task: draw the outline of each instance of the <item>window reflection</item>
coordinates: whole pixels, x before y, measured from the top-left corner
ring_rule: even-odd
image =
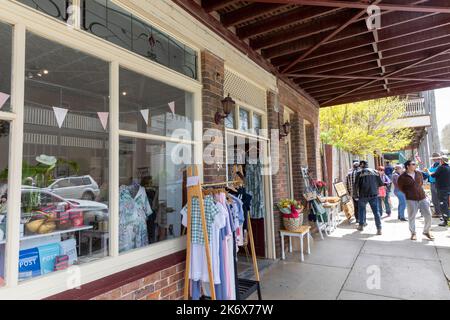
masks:
[[[25,110],[21,213],[21,234],[19,260],[19,279],[24,280],[64,269],[74,264],[81,264],[108,256],[109,229],[108,190],[108,159],[109,137],[107,124],[109,105],[109,67],[108,63],[28,32],[27,36],[26,59]]]
[[[12,57],[12,30],[11,26],[4,24],[0,23],[0,111],[10,111],[10,101],[9,96],[11,93],[11,71],[12,65],[11,61]]]
[[[186,183],[182,169],[186,163],[190,163],[192,147],[167,142],[146,140],[123,137],[120,140],[120,198],[119,241],[120,252],[141,248],[153,243],[179,237],[181,236],[181,217],[179,213],[186,202]]]

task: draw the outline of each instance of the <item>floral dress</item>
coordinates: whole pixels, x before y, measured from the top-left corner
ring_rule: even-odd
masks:
[[[121,186],[120,189],[119,216],[119,251],[123,252],[149,245],[147,229],[147,219],[153,212],[151,208],[144,188],[140,187],[135,197],[132,196],[132,191],[135,186]]]

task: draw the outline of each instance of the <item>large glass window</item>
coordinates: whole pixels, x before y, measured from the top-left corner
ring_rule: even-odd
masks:
[[[20,280],[24,280],[56,271],[64,269],[73,264],[81,264],[108,256],[109,230],[108,190],[109,138],[108,128],[109,106],[109,63],[43,38],[28,32],[26,46],[25,114],[22,182],[22,201],[19,273]]]
[[[180,211],[186,203],[186,183],[183,170],[185,164],[190,163],[192,151],[190,145],[183,145],[167,142],[120,137],[120,189],[119,248],[122,253],[131,250],[144,247],[153,243],[176,238],[182,236]]]
[[[192,123],[193,103],[192,94],[144,76],[126,69],[120,69],[120,129],[125,130],[165,136],[172,136],[175,130],[185,129],[184,137],[188,139],[192,139]]]
[[[50,16],[58,19],[64,21],[68,21],[68,7],[71,3],[71,0],[18,0],[18,1]]]
[[[245,131],[247,132],[250,128],[250,112],[247,110],[243,108],[239,108],[239,110],[240,130]]]
[[[9,142],[9,132],[10,124],[9,122],[0,120],[0,189],[0,286],[4,286],[4,278],[5,256],[6,232],[7,232],[6,223],[8,214],[7,201],[8,193],[7,195],[8,187],[8,172]]]
[[[192,78],[197,79],[197,52],[139,19],[125,10],[116,5],[111,0],[82,0],[83,16],[82,28],[87,31],[95,35],[165,66]]]
[[[0,23],[0,111],[10,111],[10,101],[9,97],[11,93],[11,70],[12,66],[11,62],[12,56],[12,30],[11,26],[4,24]]]

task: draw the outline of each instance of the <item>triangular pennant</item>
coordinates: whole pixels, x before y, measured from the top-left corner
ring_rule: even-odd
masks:
[[[142,112],[141,113],[147,126],[148,126],[149,122],[149,109],[144,109],[140,111]]]
[[[57,107],[53,107],[53,110],[58,124],[59,128],[62,128],[62,126],[66,117],[67,113],[68,113],[68,109],[60,108]]]
[[[5,93],[1,92],[0,93],[0,109],[1,109],[10,97],[11,96]]]
[[[108,120],[109,116],[109,112],[98,112],[98,116],[102,125],[105,131],[107,128]]]
[[[175,115],[175,101],[171,102],[168,104],[170,109],[171,109],[173,115]]]

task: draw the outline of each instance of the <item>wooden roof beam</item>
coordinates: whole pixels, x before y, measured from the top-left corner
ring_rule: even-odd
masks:
[[[370,80],[383,80],[387,79],[388,80],[411,81],[428,81],[435,82],[446,81],[450,81],[450,79],[432,78],[426,78],[410,77],[412,78],[404,77],[387,77],[379,76],[381,77],[367,76],[346,75],[324,74],[285,74],[292,78],[319,78],[323,79],[334,78],[339,79]]]
[[[262,21],[255,22],[243,27],[237,27],[236,32],[237,36],[242,39],[247,39],[270,31],[276,29],[298,23],[306,21],[336,12],[342,9],[335,9],[316,7],[301,7],[285,13],[284,13],[265,19]]]
[[[231,4],[238,2],[240,0],[201,0],[201,5],[204,9],[205,11],[209,13],[215,11],[220,10]]]
[[[281,4],[261,3],[263,4],[255,3],[256,4],[251,4],[238,9],[228,13],[221,15],[221,21],[225,27],[229,27],[237,25],[246,22],[264,15],[278,9],[285,7],[286,5]]]
[[[392,72],[385,76],[385,78],[394,76],[395,75],[400,72],[409,68],[411,68],[434,58],[450,51],[450,49],[446,49],[442,51],[428,57],[424,59],[422,59],[414,63],[400,69],[396,71]],[[345,93],[327,101],[324,103],[326,104],[330,103],[336,100],[346,96],[356,91],[364,88],[379,80],[371,80],[364,85],[360,86],[357,88],[349,91]]]
[[[343,8],[351,8],[367,10],[368,4],[357,2],[346,1],[318,0],[249,0],[255,3],[255,1],[260,2],[277,3],[292,4],[314,6],[326,7]],[[450,13],[450,6],[419,5],[399,4],[391,4],[384,2],[376,4],[381,10],[398,11],[412,12],[437,13]]]
[[[365,9],[360,11],[354,15],[348,20],[338,28],[323,38],[323,39],[313,46],[287,66],[288,67],[283,68],[282,73],[285,73],[291,69],[297,64],[309,56],[315,51],[328,41],[333,38],[343,30],[363,16],[367,13]],[[377,4],[381,2],[381,0],[375,0],[373,4]]]

